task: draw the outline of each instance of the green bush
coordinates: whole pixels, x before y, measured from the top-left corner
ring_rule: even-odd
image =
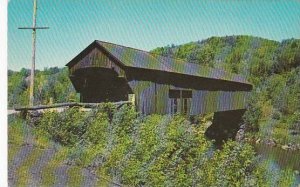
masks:
[[[75,163],[79,166],[90,166],[99,171],[103,175],[125,185],[142,186],[254,186],[270,186],[275,183],[282,185],[290,184],[295,178],[288,172],[280,174],[281,177],[270,175],[268,165],[261,161],[256,157],[252,146],[247,144],[231,141],[226,142],[221,149],[214,148],[212,142],[205,138],[201,124],[192,124],[183,116],[178,115],[172,116],[151,115],[143,117],[138,114],[132,106],[123,106],[117,110],[110,102],[101,106],[86,113],[80,112],[80,108],[71,108],[61,113],[53,112],[46,112],[36,127],[38,131],[69,147],[68,159],[71,163]]]
[[[245,183],[246,177],[254,160],[255,153],[252,146],[231,141],[227,141],[221,150],[217,150],[214,154],[212,158],[207,161],[202,168],[198,171],[199,175],[203,182],[204,186],[243,186]]]
[[[257,102],[258,97],[256,94],[252,94],[248,102],[248,108],[243,116],[243,119],[246,124],[246,130],[248,131],[252,131],[257,132],[259,129],[259,121],[261,118],[262,114],[262,110],[258,103]]]
[[[106,134],[107,129],[110,124],[109,123],[109,119],[108,114],[100,110],[101,111],[96,112],[94,119],[91,122],[86,128],[87,128],[85,133],[83,137],[85,141],[93,145],[99,144],[104,145],[107,137],[105,136]]]
[[[82,136],[86,131],[87,125],[84,117],[84,113],[80,112],[80,108],[76,107],[71,107],[73,108],[68,109],[63,112],[60,113],[56,112],[46,112],[44,113],[42,118],[38,124],[37,125],[40,131],[50,135],[53,140],[62,143],[60,144],[71,146],[80,141],[80,140]]]

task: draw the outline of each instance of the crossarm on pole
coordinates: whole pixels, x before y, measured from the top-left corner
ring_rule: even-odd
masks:
[[[49,27],[20,27],[17,29],[29,29],[33,30],[42,29],[49,29]]]

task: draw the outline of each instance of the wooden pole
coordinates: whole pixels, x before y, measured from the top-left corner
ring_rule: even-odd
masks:
[[[33,21],[32,38],[32,63],[30,79],[30,84],[29,101],[29,106],[33,106],[34,104],[34,94],[33,96],[34,88],[34,79],[35,69],[36,45],[36,25],[37,7],[37,0],[34,0],[33,9]]]
[[[30,80],[29,97],[29,106],[33,106],[34,104],[34,84],[35,68],[36,50],[36,30],[39,29],[49,29],[49,27],[36,27],[37,11],[37,0],[34,0],[33,5],[33,23],[32,27],[19,27],[19,29],[28,29],[32,30],[32,60],[31,69]]]

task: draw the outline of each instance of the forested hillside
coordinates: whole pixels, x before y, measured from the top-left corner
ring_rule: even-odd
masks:
[[[288,71],[300,65],[300,39],[290,39],[279,42],[251,36],[227,36],[225,37],[212,37],[206,40],[198,41],[176,46],[174,45],[164,47],[160,47],[153,50],[151,52],[156,54],[183,59],[193,63],[204,64],[212,67],[225,69],[234,73],[239,73],[249,78],[250,81],[255,84],[261,79],[274,73],[282,73]]]
[[[272,139],[272,141],[282,144],[287,143],[300,143],[300,133],[300,39],[291,39],[280,42],[249,36],[227,36],[225,37],[213,37],[203,41],[193,42],[177,46],[173,45],[154,49],[152,53],[183,59],[194,63],[203,64],[213,67],[224,69],[231,72],[241,74],[247,77],[249,82],[251,82],[254,86],[251,99],[249,102],[249,109],[244,117],[247,125],[248,131],[259,131],[259,134],[255,133],[256,138],[267,139]]]

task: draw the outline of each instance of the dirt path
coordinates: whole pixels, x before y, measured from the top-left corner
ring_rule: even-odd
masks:
[[[30,173],[32,177],[30,182],[30,186],[35,187],[41,186],[40,183],[42,178],[42,174],[41,172],[42,170],[47,164],[51,159],[57,151],[54,147],[53,147],[46,149],[43,153],[41,157],[37,160],[36,164],[30,169]]]
[[[34,139],[31,132],[29,128],[25,128],[27,129],[24,129],[24,143],[21,147],[19,151],[14,157],[11,164],[8,167],[8,182],[9,186],[15,186],[15,185],[17,181],[16,174],[17,170],[22,164],[26,159],[30,153],[31,153],[34,148]]]
[[[71,166],[66,165],[62,165],[55,170],[55,175],[56,181],[54,186],[57,187],[63,187],[67,186],[68,178],[68,174],[67,172],[70,167]]]
[[[23,165],[26,160],[35,149],[39,149],[35,144],[34,138],[32,133],[30,127],[26,126],[28,127],[24,127],[23,135],[24,139],[24,143],[20,146],[19,150],[13,157],[8,167],[8,186],[16,186],[18,182],[17,173],[19,168]],[[43,150],[42,154],[34,161],[34,163],[28,170],[28,186],[35,187],[42,186],[41,182],[42,180],[42,173],[43,169],[55,155],[58,151],[60,147],[58,144],[52,143],[50,146]],[[59,187],[63,187],[68,185],[69,179],[68,171],[72,166],[67,165],[63,164],[56,168],[53,174],[55,177],[54,186]],[[82,183],[80,185],[84,187],[89,187],[96,186],[97,181],[100,180],[92,171],[86,168],[82,168],[81,173],[83,177]]]
[[[9,165],[8,170],[8,182],[9,186],[15,186],[15,185],[17,181],[16,175],[17,169],[21,166],[25,159],[26,159],[33,149],[33,146],[31,145],[24,145],[19,152],[15,155],[13,160],[11,164]]]
[[[96,185],[97,180],[97,176],[89,171],[88,169],[83,168],[82,171],[82,175],[84,178],[83,183],[80,185],[83,187],[92,187]]]

